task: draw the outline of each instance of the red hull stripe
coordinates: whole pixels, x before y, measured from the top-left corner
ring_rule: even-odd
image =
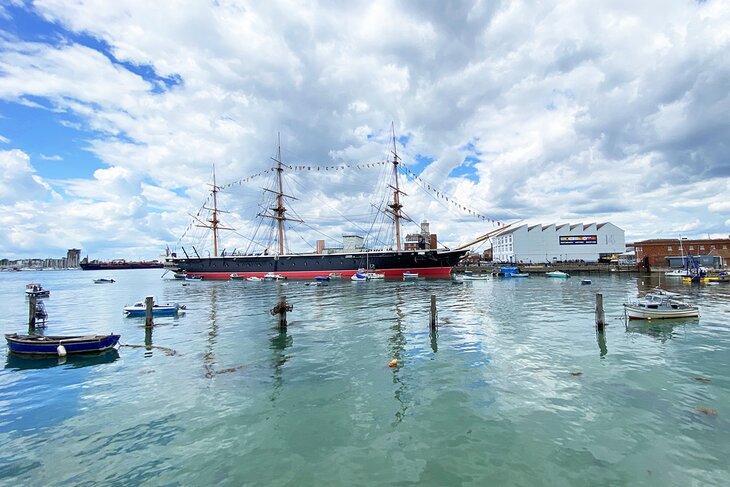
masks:
[[[436,267],[434,268],[410,268],[379,270],[373,271],[380,274],[384,274],[386,279],[402,279],[403,273],[408,272],[417,273],[419,277],[432,278],[450,278],[452,267]],[[308,280],[313,279],[319,276],[327,276],[331,273],[336,273],[341,274],[343,278],[349,278],[357,272],[354,270],[333,270],[329,271],[318,271],[276,272],[275,274],[282,275],[288,279],[297,280]],[[189,276],[201,276],[205,279],[210,280],[227,280],[231,278],[231,274],[235,274],[239,277],[254,277],[263,278],[268,273],[262,272],[196,272],[194,273],[188,273]]]

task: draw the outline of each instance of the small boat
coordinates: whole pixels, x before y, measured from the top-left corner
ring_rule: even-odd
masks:
[[[367,276],[364,274],[356,273],[351,276],[351,281],[367,281]]]
[[[153,304],[152,311],[153,316],[174,315],[178,314],[179,310],[183,310],[186,309],[185,305],[180,305],[175,303],[173,304],[164,304],[166,305]],[[144,316],[146,315],[146,304],[143,302],[138,302],[133,305],[124,307],[123,309],[125,314],[129,317]]]
[[[252,276],[251,276],[246,278],[246,281],[249,281],[258,282],[263,280],[260,277]]]
[[[628,319],[662,319],[699,317],[699,310],[697,306],[687,304],[663,295],[648,293],[641,299],[633,303],[624,304],[625,313]]]
[[[242,275],[235,273],[234,273],[230,275],[230,279],[233,280],[245,280],[245,277]]]
[[[582,279],[580,282],[581,285],[588,285],[592,284],[592,283],[591,279]]]
[[[554,278],[569,278],[570,276],[569,274],[561,271],[552,271],[550,272],[545,273],[546,278],[547,277]]]
[[[114,279],[106,278],[102,278],[98,279],[94,279],[94,283],[97,284],[114,283],[115,281]]]
[[[112,334],[108,335],[62,336],[22,335],[14,334],[5,334],[9,350],[14,353],[23,354],[54,355],[62,355],[80,353],[100,352],[114,347],[118,342],[120,335]]]
[[[667,271],[663,274],[667,277],[680,277],[678,278],[686,277],[690,277],[690,272],[684,269],[674,269],[676,270]]]
[[[46,297],[50,296],[50,291],[43,288],[41,284],[37,283],[30,283],[26,285],[25,292],[27,296]]]
[[[403,280],[411,280],[418,279],[419,276],[418,273],[410,272],[411,271],[407,271],[403,273]]]
[[[264,280],[284,280],[287,278],[286,277],[280,274],[276,274],[272,272],[268,273],[264,275]]]
[[[342,279],[343,277],[341,273],[329,273],[328,276],[331,279]]]
[[[519,278],[524,277],[529,277],[529,273],[524,273],[517,267],[500,267],[499,271],[495,274],[499,277],[515,277]]]
[[[179,279],[181,280],[186,278],[186,273],[182,273],[176,272],[173,275],[174,279]]]
[[[372,280],[383,279],[385,278],[385,274],[383,273],[370,272],[366,272],[365,274],[367,278],[368,279]]]
[[[486,280],[490,279],[486,276],[479,275],[475,275],[474,276],[473,271],[468,270],[463,272],[465,273],[461,276],[457,276],[457,280]]]
[[[652,294],[670,297],[676,297],[680,296],[680,293],[679,293],[668,291],[658,286],[656,286],[648,293],[646,294]]]
[[[188,275],[186,274],[184,278],[187,281],[202,281],[203,279],[203,277],[199,275]]]
[[[330,276],[315,276],[314,280],[319,282],[322,281],[328,281],[330,280]]]

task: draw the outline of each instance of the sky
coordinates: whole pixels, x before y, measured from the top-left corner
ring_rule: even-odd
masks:
[[[376,163],[390,157],[394,132],[401,163],[402,204],[413,223],[404,224],[404,233],[415,231],[417,222],[427,220],[443,245],[453,247],[516,220],[531,224],[611,222],[624,230],[627,242],[653,238],[728,238],[730,229],[730,2],[720,1],[442,1],[252,2],[221,0],[1,0],[0,5],[0,258],[61,257],[72,247],[93,259],[152,259],[169,248],[212,252],[205,228],[195,226],[208,206],[213,173],[223,189],[216,195],[223,225],[236,230],[221,232],[220,249],[245,249],[265,201],[260,194],[279,150],[287,169],[288,212],[308,223],[290,222],[287,243],[291,250],[309,251],[318,238],[333,246],[343,233],[361,234],[370,228],[388,166]]]

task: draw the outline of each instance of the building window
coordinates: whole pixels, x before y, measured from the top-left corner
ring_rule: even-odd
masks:
[[[700,250],[705,250],[705,249],[704,245],[700,245]]]
[[[690,245],[689,248],[689,250],[694,250],[694,246],[692,245]]]
[[[667,251],[672,251],[672,249],[673,251],[672,246],[667,246]]]
[[[727,245],[723,245],[722,249],[723,247],[723,249],[727,249]]]
[[[715,250],[715,245],[711,245],[710,248],[713,250]]]

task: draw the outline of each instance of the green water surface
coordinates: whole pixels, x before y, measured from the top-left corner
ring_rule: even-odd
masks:
[[[47,334],[121,333],[122,348],[99,357],[24,359],[1,352],[6,364],[0,371],[0,481],[5,485],[417,485],[576,486],[655,485],[659,486],[728,485],[730,444],[730,287],[661,282],[701,308],[701,318],[624,324],[622,304],[659,283],[646,276],[591,275],[592,285],[581,286],[579,276],[564,280],[541,277],[465,282],[436,281],[332,282],[322,287],[299,282],[184,282],[160,278],[162,270],[132,270],[102,273],[77,271],[0,273],[4,333],[26,332],[27,304],[23,291],[26,282],[39,281],[52,292],[45,305],[50,317]],[[146,335],[143,318],[123,318],[122,307],[150,295],[160,302],[184,302],[188,311],[178,317],[157,318],[154,330]],[[294,306],[287,331],[280,334],[269,311],[283,293]],[[602,292],[608,326],[602,335],[594,327],[595,293]],[[436,337],[428,331],[430,295],[436,293],[440,323]],[[115,284],[93,284],[98,277],[113,277]],[[387,367],[395,357],[398,367]]]

